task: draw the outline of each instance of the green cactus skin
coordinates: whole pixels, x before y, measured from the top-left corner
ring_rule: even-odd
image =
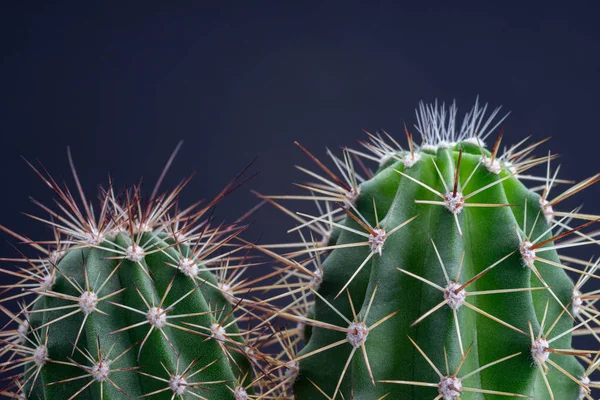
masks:
[[[578,317],[572,303],[575,286],[564,270],[556,266],[561,263],[555,250],[549,223],[555,224],[552,207],[539,194],[527,189],[517,176],[525,164],[511,164],[509,156],[498,161],[497,146],[491,152],[479,146],[475,140],[462,133],[456,139],[449,134],[432,136],[416,151],[399,151],[384,160],[375,175],[356,185],[351,197],[347,186],[338,185],[338,204],[349,198],[343,206],[350,215],[339,221],[341,229],[322,265],[323,274],[314,303],[306,321],[312,328],[304,332],[305,346],[291,362],[299,360],[299,373],[292,387],[297,400],[329,398],[422,400],[426,399],[461,400],[510,398],[500,392],[544,399],[578,400],[584,398],[585,388],[566,376],[560,369],[585,383],[588,373],[574,355],[549,353],[543,342],[536,341],[540,330],[549,335],[550,349],[571,349],[571,330],[575,323],[563,308]],[[529,259],[527,240],[534,241],[534,252],[549,262]],[[307,187],[322,196],[337,190],[314,184]],[[457,197],[463,199],[454,213],[447,196],[455,194],[455,176]],[[456,288],[488,269],[465,288],[466,298]],[[319,163],[324,177],[335,184],[334,174]],[[467,376],[464,381],[448,380],[462,361],[457,379]],[[540,371],[547,367],[550,392]],[[377,236],[376,226],[386,232],[386,236]],[[429,313],[447,297],[449,302]],[[312,217],[313,222],[325,222],[326,218]],[[443,386],[444,381],[455,384],[454,389]],[[370,225],[372,232],[368,233],[362,218]],[[502,361],[482,370],[477,369],[498,361]],[[585,182],[590,184],[598,180],[596,176]],[[438,111],[431,108],[431,114],[440,117]],[[346,168],[347,177],[353,173],[352,168]],[[371,255],[363,269],[358,267]],[[499,293],[478,293],[485,291],[503,291]],[[535,271],[539,272],[545,283],[541,282]],[[281,316],[295,319],[282,311]],[[456,320],[450,304],[456,308]],[[377,323],[375,329],[363,331]],[[538,162],[546,165],[547,157]],[[395,233],[388,233],[403,224]]]
[[[147,209],[142,206],[138,189],[128,194],[126,204],[116,203],[111,193],[102,200],[103,215],[95,223],[89,214],[79,220],[73,200],[63,206],[73,212],[75,223],[55,214],[57,233],[60,239],[55,250],[43,252],[50,257],[30,262],[29,269],[24,269],[25,283],[15,287],[26,289],[22,314],[15,315],[3,308],[19,325],[18,334],[3,341],[2,354],[10,357],[1,364],[2,370],[14,372],[16,390],[1,392],[14,398],[108,400],[145,397],[156,399],[224,399],[247,400],[251,394],[252,369],[245,353],[245,335],[238,329],[233,308],[238,300],[205,263],[217,254],[240,230],[232,226],[222,226],[220,230],[201,223],[198,230],[195,224],[208,208],[166,217],[182,185],[168,195],[155,198]],[[225,253],[216,264],[221,275],[230,267],[219,264],[228,260]]]
[[[181,272],[177,273],[167,264],[180,257],[174,248],[167,249],[145,256],[140,262],[151,274],[154,279],[150,279],[137,264],[126,259],[100,292],[96,293],[99,298],[124,290],[109,300],[125,307],[119,307],[106,301],[99,302],[97,308],[109,315],[105,316],[94,311],[89,314],[77,346],[96,355],[98,350],[96,338],[100,338],[100,345],[103,352],[112,347],[111,355],[118,356],[135,344],[143,342],[150,326],[149,322],[128,332],[111,333],[120,329],[145,321],[147,317],[124,308],[147,311],[147,307],[134,288],[137,287],[148,303],[158,305],[171,279],[175,276],[172,287],[165,300],[163,309],[192,291],[167,314],[182,315],[204,312],[208,314],[175,319],[174,324],[184,327],[186,322],[209,328],[215,321],[215,315],[209,314],[211,305],[216,305],[227,314],[232,307],[217,288],[217,280],[199,263],[199,278],[211,282],[215,287],[203,284],[196,290],[197,283]],[[206,337],[190,333],[165,325],[160,332],[157,328],[147,339],[138,359],[137,351],[128,351],[115,363],[109,365],[111,369],[135,368],[143,366],[142,372],[159,377],[165,377],[165,372],[159,360],[171,371],[176,371],[178,361],[180,372],[198,357],[205,361],[201,366],[216,361],[213,365],[196,375],[193,382],[209,382],[223,380],[234,382],[240,374],[236,366],[225,358],[219,343],[215,340],[205,341]],[[84,262],[86,267],[89,281],[103,282],[118,264],[120,260],[109,260],[111,253],[101,248],[69,251],[56,266],[60,272],[51,291],[79,298],[81,294],[69,283],[65,276],[85,289]],[[43,385],[82,375],[83,371],[77,367],[49,362],[43,367],[33,390],[36,396],[45,399],[63,398],[77,392],[82,386],[81,381],[76,381],[48,386]],[[53,360],[67,360],[71,358],[83,366],[91,364],[80,354],[72,355],[74,340],[85,315],[82,311],[75,317],[66,318],[49,326],[49,338],[47,344],[48,357]],[[107,376],[129,396],[139,396],[165,388],[165,383],[133,371],[117,371]],[[32,327],[41,326],[66,315],[66,311],[56,310],[47,312],[35,313],[30,322]],[[47,296],[43,301],[39,301],[34,309],[49,309],[72,305],[72,301]],[[214,385],[205,397],[217,399],[234,398],[226,385]],[[124,395],[112,385],[104,383],[104,399],[122,399]],[[100,385],[94,385],[76,398],[84,399],[100,399]],[[142,241],[164,248],[168,245],[154,234],[142,235]],[[132,241],[125,235],[120,233],[114,242],[126,249]],[[248,368],[248,362],[234,351],[233,356],[240,366]],[[240,333],[234,323],[226,329],[228,335]],[[170,391],[154,397],[169,399],[174,394]],[[107,243],[100,247],[112,248]],[[232,316],[226,322],[231,322]]]

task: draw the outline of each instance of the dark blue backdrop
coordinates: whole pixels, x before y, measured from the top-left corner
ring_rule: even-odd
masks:
[[[256,2],[179,2],[175,5],[154,6],[147,2],[114,2],[112,7],[102,4],[34,4],[3,5],[0,14],[1,57],[0,62],[0,160],[1,194],[0,223],[37,239],[47,238],[45,228],[18,213],[38,211],[28,201],[28,194],[48,203],[52,196],[20,158],[40,159],[55,176],[69,178],[65,147],[71,145],[85,189],[92,194],[98,183],[106,183],[109,171],[119,187],[143,177],[152,186],[172,149],[181,138],[186,143],[164,184],[169,187],[194,170],[198,173],[182,197],[185,203],[214,194],[256,155],[261,174],[247,186],[269,194],[294,191],[291,182],[305,179],[292,165],[311,163],[292,143],[296,139],[320,156],[326,146],[353,145],[365,135],[360,131],[383,128],[401,138],[403,119],[411,126],[418,100],[456,100],[463,111],[470,108],[477,95],[492,105],[502,105],[513,112],[505,124],[505,142],[514,142],[531,133],[537,139],[553,135],[550,148],[563,155],[563,177],[580,180],[600,170],[598,163],[598,119],[600,79],[599,29],[594,11],[566,2],[557,7],[546,1],[543,7],[494,5],[483,2],[472,7],[460,2],[417,2],[405,7],[390,1],[299,2]],[[279,241],[291,221],[270,208],[261,210],[248,237],[262,236],[262,243]],[[244,188],[217,210],[217,217],[232,219],[255,204],[255,199]],[[593,187],[569,204],[585,202],[589,211],[599,212],[600,187]],[[2,233],[0,251],[6,257],[14,254]]]
[[[226,2],[219,6],[205,2],[180,2],[176,5],[151,6],[148,2],[125,5],[17,5],[0,12],[2,55],[0,62],[2,203],[0,222],[36,237],[39,226],[18,213],[36,209],[27,203],[28,194],[47,201],[51,196],[19,157],[38,158],[57,176],[68,175],[65,147],[71,145],[85,188],[90,192],[111,173],[118,186],[137,181],[142,174],[149,186],[156,180],[167,156],[180,138],[186,142],[165,183],[171,186],[195,169],[198,173],[183,197],[189,202],[212,194],[256,155],[262,173],[250,186],[268,194],[293,190],[290,182],[304,178],[292,168],[294,163],[310,164],[291,142],[296,139],[321,156],[325,146],[353,145],[365,136],[360,130],[384,128],[400,138],[403,119],[412,125],[418,100],[456,100],[465,111],[477,97],[513,112],[505,124],[507,142],[532,134],[537,138],[553,136],[550,148],[563,155],[563,176],[579,180],[599,170],[596,160],[600,79],[599,31],[592,10],[566,5],[532,8],[482,5],[460,9],[458,3],[398,6],[393,2],[306,2],[296,6],[257,1],[254,7]],[[264,241],[275,241],[290,222],[270,210],[262,212],[256,232],[264,232]],[[241,213],[253,204],[253,197],[245,193],[228,202],[222,218]],[[600,191],[598,187],[585,194],[587,206],[592,206]],[[3,242],[2,252],[9,251]]]

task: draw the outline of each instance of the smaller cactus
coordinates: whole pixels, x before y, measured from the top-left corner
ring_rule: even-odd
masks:
[[[345,149],[342,159],[327,151],[334,165],[331,169],[300,145],[300,149],[315,162],[323,175],[298,167],[317,182],[298,185],[310,191],[309,196],[260,196],[296,219],[301,242],[289,244],[290,252],[281,257],[264,246],[261,250],[281,262],[281,281],[289,283],[289,293],[277,293],[263,301],[264,312],[291,320],[294,324],[285,334],[285,354],[272,371],[290,369],[294,377],[286,380],[286,393],[298,399],[374,398],[455,400],[521,397],[568,400],[591,399],[591,389],[600,385],[593,375],[600,365],[599,313],[595,306],[596,292],[585,283],[596,279],[600,261],[591,262],[559,254],[563,249],[598,244],[594,233],[584,233],[600,216],[557,210],[564,200],[600,180],[599,173],[559,193],[556,187],[564,183],[550,167],[555,155],[536,158],[530,155],[543,141],[532,144],[519,143],[501,154],[502,130],[491,148],[485,148],[484,141],[503,121],[495,119],[498,109],[488,118],[477,103],[459,128],[456,124],[456,108],[436,105],[419,107],[417,128],[424,140],[419,147],[405,128],[409,148],[403,149],[390,135],[370,135],[364,151]],[[287,198],[304,199],[317,203],[318,215],[290,211],[276,201]],[[572,335],[589,337],[584,351],[572,346]],[[530,174],[529,170],[541,164],[547,168],[543,177]],[[378,162],[377,171],[371,171],[362,160]],[[289,299],[288,306],[276,307],[282,297]],[[522,182],[534,182],[530,190]]]
[[[69,190],[56,182],[43,168],[34,170],[58,197],[57,211],[36,202],[49,217],[32,217],[47,224],[55,233],[52,241],[33,241],[4,227],[0,228],[39,253],[35,258],[21,253],[19,258],[3,260],[22,264],[17,269],[1,268],[5,278],[16,278],[16,282],[4,287],[0,309],[11,321],[2,332],[1,372],[9,375],[11,384],[1,392],[8,397],[24,399],[117,399],[143,397],[158,399],[228,399],[243,400],[254,398],[253,373],[246,349],[254,348],[256,336],[239,328],[251,318],[239,296],[238,280],[249,264],[243,247],[232,242],[245,226],[227,225],[213,226],[205,217],[215,204],[239,185],[243,175],[238,176],[208,204],[178,210],[178,195],[190,180],[183,182],[170,192],[158,194],[158,183],[148,201],[144,201],[139,185],[117,197],[112,187],[100,190],[100,207],[94,211],[84,195],[69,153],[69,159],[81,201],[77,203]]]

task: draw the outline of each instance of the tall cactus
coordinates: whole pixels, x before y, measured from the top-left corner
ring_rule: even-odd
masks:
[[[352,399],[456,400],[528,397],[563,400],[590,399],[599,351],[597,297],[581,288],[586,282],[600,278],[595,274],[598,264],[558,255],[560,249],[598,243],[593,237],[582,232],[600,217],[556,210],[562,201],[599,180],[598,174],[559,193],[556,186],[562,183],[549,166],[554,155],[536,158],[530,155],[541,142],[526,145],[524,140],[501,154],[502,130],[490,148],[483,143],[503,122],[495,119],[498,109],[487,119],[484,107],[475,106],[466,116],[460,128],[456,126],[456,106],[448,108],[434,104],[418,108],[416,128],[424,139],[419,147],[407,129],[408,149],[404,149],[388,135],[370,135],[364,151],[345,149],[342,160],[329,152],[334,164],[330,169],[300,145],[321,172],[300,168],[317,181],[300,185],[311,192],[309,196],[269,196],[263,197],[298,220],[297,232],[309,228],[295,248],[282,257],[263,247],[262,251],[283,262],[282,280],[290,283],[289,305],[282,309],[263,307],[269,313],[297,322],[285,335],[306,343],[298,354],[291,345],[275,370],[286,369],[294,374],[287,382],[296,399]],[[292,213],[277,201],[292,197],[318,202],[320,214]],[[586,351],[572,348],[572,332],[589,337]],[[539,164],[547,168],[543,177],[534,176],[528,171]],[[380,164],[374,173],[365,166],[364,159]],[[531,190],[523,182],[534,182]],[[579,218],[583,223],[570,223]]]
[[[55,237],[53,241],[33,241],[6,228],[1,228],[38,251],[36,258],[22,253],[19,258],[3,260],[22,264],[18,269],[3,268],[4,279],[16,278],[16,282],[3,286],[1,310],[11,319],[2,334],[1,371],[9,376],[8,386],[0,391],[8,397],[23,399],[119,399],[145,397],[156,399],[225,399],[246,400],[252,396],[252,370],[245,351],[252,347],[251,333],[240,331],[236,322],[247,319],[232,284],[244,267],[243,247],[231,242],[245,228],[232,225],[212,227],[205,217],[214,205],[239,184],[239,176],[209,203],[178,210],[177,198],[189,179],[170,192],[159,195],[156,188],[149,199],[143,201],[139,185],[117,197],[111,186],[100,190],[100,207],[94,211],[86,199],[74,169],[74,178],[82,202],[77,203],[69,190],[52,179],[45,170],[33,168],[59,199],[57,211],[36,202],[50,216],[46,218],[34,217],[54,229]],[[17,311],[13,305],[17,300],[22,304]]]

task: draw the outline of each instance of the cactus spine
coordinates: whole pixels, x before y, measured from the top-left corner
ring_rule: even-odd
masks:
[[[539,399],[591,399],[590,389],[598,385],[591,374],[598,368],[598,316],[593,293],[585,294],[584,283],[596,279],[597,263],[562,257],[556,251],[569,247],[598,243],[583,231],[600,217],[556,210],[562,201],[599,180],[598,174],[561,192],[555,187],[562,183],[549,165],[555,155],[533,158],[530,153],[541,143],[514,145],[501,155],[502,131],[489,150],[483,143],[500,125],[496,111],[487,119],[478,104],[466,116],[460,130],[456,125],[456,106],[448,108],[434,104],[417,109],[417,129],[424,140],[418,147],[407,129],[408,149],[403,149],[388,135],[371,135],[364,146],[368,151],[345,150],[342,160],[328,151],[334,166],[329,168],[300,145],[321,172],[300,168],[317,181],[300,185],[311,192],[309,196],[267,196],[263,197],[295,218],[302,240],[284,257],[262,249],[286,265],[282,273],[286,282],[298,282],[303,289],[290,290],[288,307],[270,313],[297,322],[286,334],[294,338],[286,348],[291,356],[274,369],[296,368],[287,391],[298,399],[367,399],[384,398],[410,400],[494,399],[533,396]],[[291,212],[277,201],[290,197],[318,202],[319,215]],[[589,337],[592,348],[580,350],[572,348],[572,332]],[[528,171],[539,164],[547,168],[545,176],[537,177]],[[362,160],[378,162],[378,170],[371,172]],[[293,352],[302,339],[306,345],[301,351]],[[523,182],[534,183],[529,190]]]
[[[18,279],[16,283],[4,286],[2,311],[10,318],[10,323],[2,333],[2,371],[10,376],[9,385],[1,391],[6,396],[22,399],[118,399],[144,397],[156,399],[225,399],[246,400],[252,397],[252,370],[244,350],[252,347],[251,333],[239,331],[237,322],[247,319],[232,284],[244,267],[243,258],[236,255],[243,248],[231,242],[244,228],[231,225],[212,227],[205,217],[211,208],[239,183],[234,180],[209,204],[178,210],[177,196],[189,180],[160,196],[156,187],[151,197],[144,202],[139,185],[117,197],[111,187],[100,190],[100,208],[93,211],[85,197],[74,169],[74,177],[82,201],[77,203],[69,190],[56,182],[43,170],[34,169],[59,198],[58,212],[38,203],[50,218],[33,217],[48,224],[55,232],[55,240],[39,242],[30,240],[6,228],[1,228],[38,251],[38,258],[21,254],[21,258],[9,260],[22,264],[18,269],[1,269],[5,276]],[[21,302],[21,309],[16,311],[6,305],[9,300]]]

